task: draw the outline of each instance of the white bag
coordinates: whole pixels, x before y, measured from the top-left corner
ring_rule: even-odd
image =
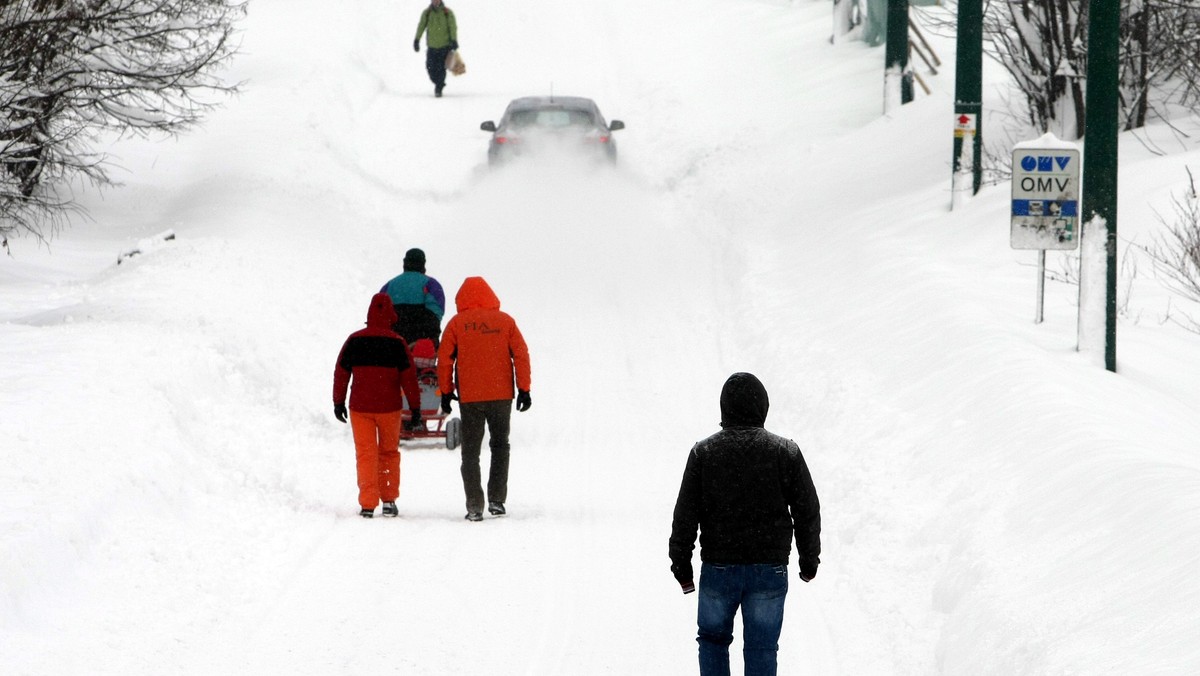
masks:
[[[457,50],[452,50],[447,55],[445,64],[446,70],[456,76],[460,76],[466,72],[466,68],[465,63]]]

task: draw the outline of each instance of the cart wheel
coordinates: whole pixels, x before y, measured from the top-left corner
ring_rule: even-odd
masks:
[[[461,421],[457,418],[451,418],[446,425],[446,445],[447,449],[452,450],[456,449],[459,445],[461,441],[461,433],[460,429]]]

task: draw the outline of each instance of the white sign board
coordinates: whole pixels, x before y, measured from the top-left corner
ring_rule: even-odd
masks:
[[[1013,157],[1011,228],[1010,242],[1013,249],[1068,250],[1078,248],[1081,172],[1080,152],[1077,146],[1061,141],[1049,133],[1036,141],[1019,144],[1014,148]]]

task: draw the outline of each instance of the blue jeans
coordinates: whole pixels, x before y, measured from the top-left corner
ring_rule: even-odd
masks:
[[[778,639],[781,632],[785,600],[788,589],[787,566],[762,564],[715,564],[704,562],[701,569],[698,599],[698,627],[700,676],[730,676],[729,647],[733,639],[733,623],[736,612],[741,607],[743,626],[743,651],[746,676],[774,676],[777,672]]]

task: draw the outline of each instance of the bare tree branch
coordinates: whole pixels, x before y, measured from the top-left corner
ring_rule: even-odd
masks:
[[[1194,176],[1188,168],[1189,188],[1183,197],[1174,197],[1172,203],[1174,218],[1170,222],[1159,214],[1159,220],[1166,228],[1166,233],[1157,237],[1153,245],[1141,247],[1148,255],[1157,270],[1165,278],[1167,287],[1178,295],[1200,305],[1200,197],[1197,193]],[[1181,323],[1185,328],[1190,325]]]
[[[59,196],[69,182],[79,177],[98,185],[109,185],[104,156],[92,148],[103,132],[176,135],[194,126],[228,94],[238,89],[219,80],[216,73],[235,53],[234,24],[245,12],[245,0],[8,0],[0,4],[0,238],[17,231],[41,237],[54,232],[74,203]]]

